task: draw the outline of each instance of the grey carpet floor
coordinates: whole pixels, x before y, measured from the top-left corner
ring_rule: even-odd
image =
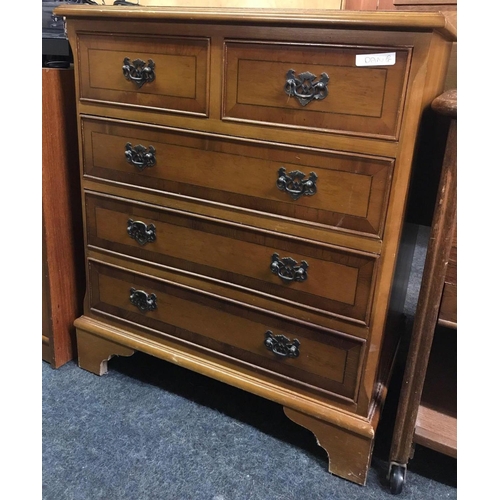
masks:
[[[310,432],[287,419],[279,405],[141,353],[137,353],[129,358],[113,358],[109,363],[109,373],[100,377],[78,368],[73,361],[56,370],[42,362],[43,405],[42,410],[42,459],[43,463],[42,494],[44,500],[271,500],[372,499],[393,498],[432,500],[457,498],[456,460],[418,446],[409,466],[405,487],[399,498],[390,494],[386,480],[391,433],[397,402],[397,384],[403,366],[396,367],[394,387],[390,390],[377,436],[374,455],[366,486],[359,486],[327,473],[327,455]],[[409,320],[418,292],[418,274],[426,249],[421,244],[415,256],[416,272],[408,293]]]

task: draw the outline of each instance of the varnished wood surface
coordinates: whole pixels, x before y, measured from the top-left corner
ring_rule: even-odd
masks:
[[[361,485],[365,484],[370,464],[370,459],[373,446],[373,442],[365,437],[361,436],[356,436],[351,433],[347,432],[344,428],[330,424],[298,411],[285,407],[284,412],[291,420],[304,427],[312,431],[316,437],[319,445],[324,448],[328,455],[330,472],[334,473],[351,481]]]
[[[96,101],[109,102],[206,115],[207,111],[208,85],[208,57],[209,39],[202,37],[149,37],[147,33],[137,37],[129,36],[82,34],[79,39],[80,46],[79,53],[81,68],[81,75],[88,75],[80,81],[81,98]],[[130,67],[136,59],[141,59],[146,63],[151,60],[154,64],[155,80],[139,88],[136,82],[125,79],[122,68],[127,57],[130,61]]]
[[[436,410],[420,404],[417,417],[415,431],[414,442],[457,459],[457,416],[450,416],[440,410]]]
[[[456,214],[453,232],[453,239],[448,261],[439,313],[438,322],[441,325],[457,329],[457,219]]]
[[[58,14],[67,15],[68,37],[76,55],[78,109],[81,128],[81,164],[87,241],[88,291],[83,316],[75,321],[89,370],[102,374],[105,360],[121,347],[150,353],[268,398],[303,415],[291,417],[316,433],[331,454],[337,449],[343,458],[330,460],[330,471],[363,485],[390,370],[391,347],[384,340],[393,338],[393,321],[388,321],[392,289],[397,294],[405,278],[396,266],[413,157],[421,113],[442,89],[453,34],[440,14],[357,14],[326,11],[217,9],[61,8]],[[265,64],[282,63],[272,53],[292,55],[293,62],[325,64],[317,49],[327,47],[342,63],[342,47],[354,58],[353,47],[402,51],[409,57],[396,57],[400,65],[385,71],[399,78],[399,85],[389,78],[390,95],[384,96],[389,114],[380,109],[380,84],[366,87],[365,106],[345,113],[374,114],[374,109],[384,117],[376,127],[351,118],[350,129],[328,125],[338,110],[329,108],[317,127],[311,125],[311,105],[275,111],[285,83],[266,80]],[[148,46],[180,40],[208,40],[207,100],[202,112],[156,106],[154,85],[129,96],[118,83],[111,94],[89,94],[92,69],[104,88],[107,64],[83,55],[81,42],[106,46],[115,35],[121,45],[125,36],[138,43],[135,56],[147,58]],[[299,206],[276,197],[274,182],[268,195],[258,182],[268,173],[267,162],[301,166],[301,156],[310,167],[318,168],[328,191],[337,188],[337,195],[303,201]],[[109,161],[106,148],[130,132],[138,143],[159,139],[158,149],[163,155],[171,149],[178,166],[163,169],[160,176],[151,169],[131,175],[123,163],[123,150]],[[286,286],[258,273],[265,253],[277,248],[321,270],[321,279]],[[300,341],[301,356],[277,360],[263,345],[266,330]],[[138,248],[122,228],[131,216],[158,227],[159,243]],[[145,314],[129,302],[132,287],[156,296],[158,308]],[[368,192],[365,184],[374,162],[387,171],[382,177],[371,177]],[[341,301],[352,309],[344,317],[336,307]],[[254,88],[260,84],[267,94],[262,97]],[[372,199],[378,216],[368,212]],[[367,219],[373,226],[372,234],[365,231]],[[121,59],[127,47],[117,48]],[[187,72],[197,66],[191,60]],[[346,106],[345,94],[338,105]]]
[[[408,12],[424,11],[428,12],[435,11],[441,12],[446,18],[448,23],[454,27],[455,33],[457,26],[457,0],[344,0],[342,6],[343,10],[356,11],[381,11],[396,10]],[[457,43],[454,42],[448,68],[444,90],[457,89]]]
[[[77,329],[76,334],[78,341],[78,363],[80,367],[85,369],[100,376],[106,374],[108,369],[107,362],[114,356],[131,356],[135,351],[120,344],[95,336],[84,330]]]
[[[289,126],[304,129],[308,128],[390,138],[397,138],[410,55],[408,50],[389,47],[330,46],[326,44],[299,46],[288,44],[243,43],[238,41],[225,41],[225,77],[223,119],[230,119]],[[330,79],[327,85],[329,92],[325,99],[313,101],[304,106],[296,99],[276,90],[284,87],[287,73],[293,68],[296,76],[307,72],[312,73],[319,79],[323,73]],[[357,66],[356,57],[393,52],[395,64],[387,66]],[[259,75],[259,86],[254,83],[255,75]]]
[[[273,296],[261,293],[254,289],[238,287],[230,283],[212,279],[206,276],[185,272],[180,269],[168,267],[128,255],[125,262],[122,254],[112,252],[89,245],[87,253],[88,259],[105,262],[120,268],[125,267],[139,273],[152,276],[212,295],[246,305],[257,312],[270,314],[278,318],[289,318],[305,326],[314,325],[332,330],[341,331],[364,340],[369,337],[370,328],[358,322],[335,316],[326,311],[316,308],[308,308],[300,307],[295,303],[278,296]]]
[[[126,326],[112,318],[97,318],[86,315],[75,320],[77,331],[82,331],[96,338],[91,341],[90,345],[100,344],[101,339],[105,345],[110,341],[120,347],[126,347],[132,350],[139,350],[197,372],[274,401],[288,408],[292,408],[324,421],[341,427],[349,432],[372,440],[376,433],[371,420],[354,414],[355,405],[340,398],[333,403],[331,398],[326,397],[324,392],[312,392],[313,388],[304,389],[303,385],[294,384],[293,379],[287,379],[277,382],[274,374],[270,372],[262,372],[257,375],[253,366],[242,363],[235,359],[207,350],[201,356],[200,348],[193,344],[181,343],[177,338],[165,336],[159,337],[156,331],[136,328],[133,324]],[[99,358],[102,354],[101,347],[97,347],[92,364],[97,367],[104,358]],[[106,347],[103,355],[107,358],[114,353]],[[88,342],[85,334],[77,340],[83,344]],[[86,349],[91,355],[93,349]]]
[[[138,205],[124,199],[117,200],[90,194],[86,196],[88,244],[193,273],[209,277],[293,302],[299,308],[322,309],[327,313],[367,324],[377,257],[304,244],[300,239],[293,240],[270,236],[235,225],[154,206]],[[295,260],[298,265],[306,261],[308,278],[304,281],[284,282],[270,270],[274,253],[282,259],[289,257]],[[153,224],[156,229],[156,241],[141,245],[129,236],[127,229],[129,219],[148,225]]]
[[[363,12],[350,12],[339,10],[317,9],[292,9],[219,8],[175,7],[138,7],[117,9],[111,6],[65,5],[56,8],[55,13],[61,16],[96,18],[121,18],[149,20],[170,19],[200,21],[257,23],[292,24],[300,26],[317,25],[343,26],[353,28],[363,27],[384,28],[398,28],[411,30],[418,29],[439,30],[443,35],[453,39],[456,35],[456,29],[447,22],[445,17],[441,13],[414,12],[416,13],[382,12],[376,16]]]
[[[257,228],[270,234],[278,233],[282,236],[291,238],[298,237],[308,242],[316,242],[336,247],[343,247],[356,251],[370,253],[379,255],[383,246],[381,240],[340,231],[333,231],[328,227],[306,224],[299,220],[260,211],[254,211],[240,210],[236,207],[207,201],[200,198],[193,198],[172,192],[166,192],[153,189],[144,190],[137,186],[113,182],[102,179],[85,176],[82,181],[85,191],[105,192],[111,195],[125,198],[138,199],[146,203],[168,207],[174,209],[189,212],[193,212],[203,216],[231,221],[245,226]]]
[[[439,190],[426,258],[408,353],[390,455],[390,461],[406,466],[410,458],[417,424],[421,429],[422,441],[426,446],[431,446],[432,439],[436,439],[436,448],[452,455],[456,454],[456,436],[453,445],[449,438],[456,426],[450,425],[448,416],[443,417],[444,423],[436,416],[440,413],[447,415],[456,415],[456,388],[448,386],[445,392],[455,391],[454,404],[447,405],[448,398],[438,389],[443,380],[457,375],[448,372],[450,364],[445,357],[456,358],[453,349],[441,349],[437,361],[431,364],[429,360],[432,355],[434,335],[439,316],[448,264],[454,240],[456,217],[457,185],[457,120],[452,118],[450,125]],[[456,109],[456,103],[446,101],[451,98],[456,100],[456,92],[441,95],[436,104],[437,109]],[[440,394],[432,400],[430,413],[423,395],[424,383],[428,386],[427,393]],[[446,447],[438,444],[443,438],[447,441]],[[432,420],[438,419],[434,424],[429,422],[429,414]],[[445,435],[443,425],[449,430]],[[424,406],[420,413],[420,405]],[[420,415],[420,423],[416,422]]]
[[[437,113],[455,118],[457,117],[457,109],[458,105],[457,100],[457,89],[450,89],[445,92],[436,98],[432,103],[432,109]]]
[[[156,127],[142,127],[121,122],[86,119],[82,121],[84,145],[84,175],[167,192],[172,192],[240,207],[322,224],[336,230],[344,229],[378,237],[382,236],[393,168],[395,160],[345,154],[333,154],[329,151],[281,146],[272,143],[237,140],[222,136]],[[312,196],[305,195],[295,200],[286,192],[276,186],[282,166],[287,174],[300,170],[307,178],[315,173],[317,190]],[[140,170],[127,162],[124,153],[127,142],[136,147],[140,145],[155,150],[156,165]]]
[[[448,5],[452,5],[457,6],[457,0],[393,0],[394,6],[411,5],[415,5],[415,6],[419,5],[424,8],[430,5],[441,5],[439,6]]]
[[[457,341],[456,331],[450,331],[446,328],[437,328],[434,337],[426,374],[426,378],[419,406],[415,424],[414,442],[456,458],[457,454]]]
[[[354,397],[363,345],[362,341],[332,332],[316,332],[311,328],[307,329],[289,322],[285,323],[228,304],[155,279],[97,263],[92,263],[90,289],[92,310],[106,313],[125,320],[176,336],[199,345],[224,353],[266,369],[352,399]],[[266,331],[271,331],[276,335],[285,335],[290,341],[299,340],[301,354],[296,358],[280,358],[265,348],[264,343]],[[131,287],[157,296],[157,309],[142,313],[130,300]]]
[[[445,282],[443,289],[438,321],[441,325],[450,327],[451,328],[457,328],[457,285],[447,282]]]
[[[191,6],[200,7],[200,6],[213,8],[228,7],[269,9],[270,8],[305,9],[324,8],[324,0],[140,0],[141,6],[161,6],[184,7]],[[329,0],[328,5],[328,9],[340,9],[344,0]]]
[[[83,238],[79,197],[79,183],[74,74],[72,69],[42,69],[42,211],[43,227],[42,256],[43,260],[42,279],[43,308],[42,323],[42,357],[57,368],[75,357],[76,353],[75,333],[73,322],[82,312],[82,304],[84,288],[83,257]]]
[[[457,0],[344,0],[343,5],[343,9],[348,10],[379,10],[383,11],[392,10],[429,11],[457,10]]]
[[[138,34],[133,39],[145,39],[141,46],[154,45],[148,33],[153,30],[166,36],[190,39],[194,37],[210,38],[210,59],[212,68],[209,85],[210,99],[207,119],[197,116],[183,116],[188,110],[180,113],[178,107],[157,108],[154,100],[158,79],[151,83],[146,83],[137,93],[133,82],[127,82],[121,72],[122,61],[117,60],[112,68],[103,67],[103,71],[113,71],[113,80],[120,77],[130,92],[117,92],[97,87],[89,95],[87,77],[80,83],[81,112],[144,121],[225,134],[251,137],[255,133],[265,140],[282,141],[285,133],[291,135],[296,129],[295,144],[303,145],[316,138],[318,147],[329,147],[353,151],[357,150],[354,143],[336,145],[339,133],[353,134],[357,137],[392,139],[398,138],[401,113],[401,100],[403,96],[398,86],[405,85],[406,72],[401,73],[401,51],[396,54],[398,70],[360,67],[354,67],[355,50],[350,51],[348,74],[353,83],[366,85],[366,74],[376,73],[377,93],[370,89],[368,99],[362,95],[363,106],[355,105],[356,84],[344,89],[340,108],[332,115],[328,98],[322,101],[313,102],[303,108],[284,92],[285,77],[289,67],[278,73],[274,68],[272,85],[256,85],[256,74],[260,80],[266,77],[266,72],[256,70],[243,85],[244,93],[234,111],[235,116],[226,116],[231,101],[223,98],[234,85],[235,70],[226,68],[231,63],[225,53],[225,40],[242,37],[261,42],[283,40],[283,46],[298,53],[292,42],[305,36],[309,39],[308,47],[333,45],[360,47],[359,54],[365,49],[373,53],[367,46],[375,45],[377,49],[384,50],[377,35],[369,30],[354,33],[348,30],[310,29],[306,31],[292,28],[270,28],[260,25],[245,27],[182,24],[178,23],[149,25],[146,32],[140,23],[133,24],[117,21],[115,26],[116,32]],[[397,45],[412,46],[417,42],[413,33],[385,32],[384,41],[388,46]],[[253,106],[244,103],[261,87],[263,95],[271,95],[271,101],[276,110],[267,105]],[[86,32],[90,29],[107,31],[106,21],[98,20],[90,22],[80,20],[78,31]],[[439,43],[442,39],[429,40],[427,36],[422,36],[413,50],[413,60],[418,59],[420,50],[423,57],[428,42]],[[86,51],[81,51],[82,75],[91,70]],[[386,83],[391,89],[389,94],[380,95],[385,86],[380,85],[386,71],[389,75]],[[449,45],[444,43],[442,57],[447,58]],[[315,64],[318,74],[323,71],[321,64]],[[362,153],[372,152],[364,144]],[[393,154],[389,145],[385,155]],[[149,60],[145,50],[141,58]],[[375,104],[363,109],[372,100]],[[342,73],[340,82],[347,78]],[[225,103],[225,109],[221,104],[221,97]],[[380,154],[380,150],[374,150],[373,154]],[[329,99],[335,104],[338,99]],[[371,146],[375,147],[377,143],[372,141]]]

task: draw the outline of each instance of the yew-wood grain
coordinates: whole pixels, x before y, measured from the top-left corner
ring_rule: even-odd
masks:
[[[131,350],[139,349],[276,401],[291,411],[289,417],[315,432],[328,452],[331,472],[363,485],[384,398],[399,333],[396,318],[401,316],[408,265],[409,249],[402,245],[405,207],[422,112],[442,90],[452,41],[457,34],[441,14],[355,13],[324,11],[182,8],[151,9],[63,8],[57,12],[67,17],[68,37],[74,48],[81,151],[82,197],[86,215],[87,295],[83,316],[75,322],[85,357],[81,366],[98,373],[116,345]],[[108,33],[140,42],[136,54],[146,57],[145,44],[174,39],[210,40],[205,116],[190,109],[160,108],[141,96],[155,96],[154,84],[130,99],[122,94],[89,96],[83,86],[92,68],[79,49],[80,39],[101,41]],[[343,60],[341,46],[352,58],[359,50],[391,50],[397,54],[390,91],[384,102],[364,100],[368,115],[381,107],[381,119],[363,121],[354,117],[343,130],[329,101],[319,100],[300,108],[283,90],[285,74],[266,81],[263,107],[256,92],[263,62],[276,61],[273,50],[305,65],[305,54],[313,54],[314,61],[325,65],[320,48]],[[242,193],[238,178],[220,180],[219,190],[214,179],[199,181],[199,171],[212,171],[215,165],[228,177],[238,170],[228,168],[237,147],[246,175],[268,172],[262,161],[301,156],[320,171],[328,190],[344,191],[350,181],[352,195],[363,191],[363,172],[359,170],[348,180],[332,172],[349,173],[354,165],[386,165],[387,176],[370,193],[377,215],[369,215],[359,198],[341,216],[335,205],[294,205],[258,191],[254,177]],[[353,316],[335,317],[332,298],[349,297],[350,271],[339,279],[338,290],[328,280],[318,287],[311,280],[313,304],[290,293],[296,289],[251,275],[261,253],[275,246],[322,263],[325,277],[336,275],[337,258],[342,265],[361,259],[378,263],[356,290],[355,303],[369,288],[370,304],[365,325],[353,323]],[[116,137],[126,130],[138,139],[160,138],[159,150],[175,141],[189,141],[190,148],[176,147],[178,181],[165,174],[131,178],[122,164],[112,169],[105,165],[105,137]],[[313,352],[320,357],[331,348],[336,341],[364,347],[349,349],[342,382],[337,376],[336,363],[322,362],[313,368],[304,357],[305,369],[293,370],[293,359],[278,360],[257,354],[252,333],[256,325],[276,330],[291,339],[296,332],[306,346],[311,339],[318,343]],[[134,247],[119,229],[130,211],[178,240],[154,252]],[[158,318],[135,310],[129,299],[130,288],[140,286],[154,291],[161,302],[175,306]],[[232,69],[238,49],[251,63],[240,76]],[[101,128],[100,146],[94,150],[84,130]],[[273,110],[253,112],[277,102],[287,111],[279,118]],[[237,99],[248,107],[243,110],[233,107],[235,80],[238,85]],[[309,117],[322,108],[325,116],[316,122]],[[181,256],[182,241],[196,249]],[[249,259],[237,269],[239,253]],[[250,203],[266,198],[261,208]],[[94,346],[97,354],[92,359],[88,345]],[[336,168],[323,163],[334,157]],[[357,67],[350,61],[350,76]],[[367,232],[367,218],[374,229]],[[363,114],[354,102],[352,110]],[[379,87],[370,95],[375,100]]]

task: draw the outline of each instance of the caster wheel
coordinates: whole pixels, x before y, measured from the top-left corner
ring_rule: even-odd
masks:
[[[394,465],[391,467],[389,480],[390,482],[390,490],[391,494],[397,495],[402,492],[405,476],[405,468],[402,466]]]

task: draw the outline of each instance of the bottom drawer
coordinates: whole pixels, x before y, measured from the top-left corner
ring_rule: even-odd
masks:
[[[181,339],[223,354],[273,373],[354,401],[356,397],[364,346],[364,340],[331,330],[309,326],[265,312],[195,289],[96,261],[89,260],[90,278],[90,306],[93,313],[101,313]]]

